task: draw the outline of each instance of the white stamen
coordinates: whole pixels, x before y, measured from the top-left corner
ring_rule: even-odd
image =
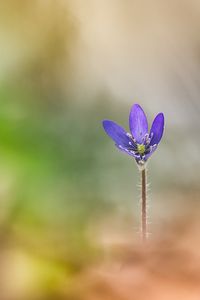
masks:
[[[126,133],[126,135],[130,138],[132,138],[132,135],[130,133]]]
[[[154,151],[156,149],[157,145],[158,144],[153,144],[155,145],[150,146],[150,152]]]

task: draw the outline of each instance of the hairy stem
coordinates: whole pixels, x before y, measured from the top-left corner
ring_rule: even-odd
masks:
[[[146,198],[147,190],[146,173],[146,169],[143,169],[141,172],[141,181],[142,195],[141,212],[141,236],[143,241],[145,242],[147,238],[147,196]]]

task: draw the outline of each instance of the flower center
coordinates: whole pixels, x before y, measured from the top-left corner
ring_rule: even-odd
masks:
[[[137,150],[140,155],[143,155],[145,152],[145,145],[143,144],[137,144]]]

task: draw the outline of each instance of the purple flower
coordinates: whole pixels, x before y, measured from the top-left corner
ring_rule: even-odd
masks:
[[[148,131],[148,124],[146,116],[143,110],[139,104],[134,104],[131,109],[129,117],[129,125],[131,134],[126,132],[123,128],[114,122],[110,120],[103,120],[103,126],[105,131],[114,141],[117,148],[122,151],[135,158],[136,161],[139,166],[144,166],[146,162],[156,149],[162,137],[164,129],[164,117],[163,113],[159,113],[155,118],[153,122],[149,134]]]

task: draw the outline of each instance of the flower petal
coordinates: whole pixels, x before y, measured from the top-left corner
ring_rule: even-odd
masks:
[[[115,145],[117,148],[118,149],[123,152],[131,156],[135,157],[135,154],[131,151],[127,149],[116,144]]]
[[[116,144],[114,145],[121,151],[135,158],[135,159],[138,158],[138,155],[134,154],[134,152],[130,150],[128,150],[128,149],[123,147]]]
[[[148,132],[148,124],[146,116],[143,110],[139,104],[134,104],[131,109],[129,117],[129,122],[130,130],[137,143],[141,144],[144,137]]]
[[[164,129],[164,117],[163,113],[159,113],[155,118],[152,125],[150,132],[150,138],[152,134],[153,136],[151,140],[150,145],[158,144],[160,141],[162,137]]]
[[[126,132],[121,126],[110,120],[105,120],[102,122],[105,131],[109,137],[113,139],[115,143],[119,146],[121,146],[125,148],[128,147],[130,148],[130,141],[132,144],[131,138],[127,136],[127,134]]]

